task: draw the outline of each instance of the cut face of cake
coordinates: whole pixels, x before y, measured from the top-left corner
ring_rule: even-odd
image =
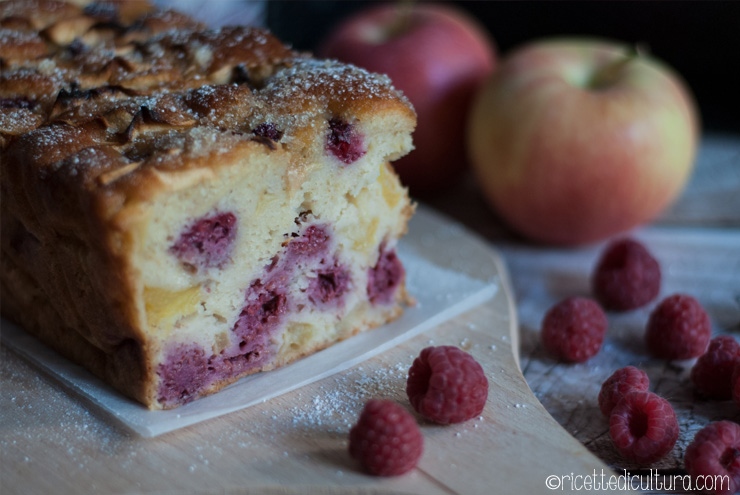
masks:
[[[387,78],[354,67],[297,54],[263,30],[252,28],[205,29],[181,15],[144,8],[138,3],[118,9],[86,7],[47,1],[2,2],[0,98],[2,197],[2,312],[39,338],[129,396],[154,409],[172,408],[216,391],[245,375],[278,367],[398,317],[409,299],[405,291],[404,269],[395,249],[414,210],[390,163],[411,150],[415,113]]]

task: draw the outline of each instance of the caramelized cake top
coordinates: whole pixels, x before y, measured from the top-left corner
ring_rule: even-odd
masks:
[[[55,0],[12,0],[0,3],[0,154],[4,174],[36,174],[43,179],[53,175],[62,182],[90,192],[117,194],[121,203],[157,173],[204,169],[215,166],[211,157],[255,141],[269,148],[304,149],[319,136],[332,133],[332,122],[352,122],[385,109],[397,114],[411,130],[415,117],[412,107],[386,77],[334,61],[318,60],[289,48],[264,29],[253,27],[226,27],[210,30],[182,14],[154,9],[143,1],[93,3],[84,7]]]

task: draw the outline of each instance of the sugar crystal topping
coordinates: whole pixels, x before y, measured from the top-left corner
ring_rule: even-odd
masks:
[[[175,159],[181,155],[194,158],[227,151],[238,143],[256,139],[252,130],[267,122],[282,134],[281,143],[290,143],[298,129],[305,127],[327,126],[334,113],[360,103],[391,99],[409,107],[407,100],[392,86],[389,78],[331,60],[318,60],[290,49],[265,30],[254,27],[227,27],[205,31],[199,24],[180,15],[156,11],[145,12],[124,25],[114,9],[100,13],[70,5],[60,9],[57,2],[46,0],[25,4],[20,0],[10,0],[0,11],[0,79],[0,150],[4,154],[17,147],[34,151],[36,161],[59,161],[88,147],[103,147],[127,160],[147,163],[151,166],[185,166],[188,161]],[[30,58],[24,55],[28,43],[44,38],[44,55]],[[82,29],[64,21],[89,15],[94,19]],[[102,15],[108,22],[98,22]]]

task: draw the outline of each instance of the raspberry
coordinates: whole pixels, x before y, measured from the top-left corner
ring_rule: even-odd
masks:
[[[351,429],[349,435],[349,453],[371,474],[379,476],[394,476],[404,474],[416,466],[423,452],[423,437],[412,415],[394,401],[373,399],[366,403],[357,423]]]
[[[319,270],[314,277],[310,279],[307,291],[308,297],[311,302],[318,305],[327,307],[333,305],[339,307],[344,303],[343,295],[350,289],[351,279],[350,270],[336,262],[331,267]]]
[[[732,378],[732,397],[735,402],[740,406],[740,363],[737,363]]]
[[[740,425],[729,421],[717,421],[709,424],[700,430],[686,449],[684,459],[686,470],[693,478],[702,477],[707,480],[712,479],[717,481],[717,490],[713,493],[725,495],[731,495],[740,492]]]
[[[270,123],[262,123],[253,128],[252,132],[255,136],[275,142],[280,141],[284,133],[278,129],[274,124]]]
[[[644,371],[633,366],[629,366],[616,370],[602,385],[598,398],[599,407],[603,415],[609,417],[612,411],[622,398],[626,394],[634,390],[641,391],[647,391],[649,387],[649,380],[648,376]]]
[[[689,295],[675,294],[666,298],[654,309],[649,318],[645,335],[648,351],[655,357],[665,359],[688,359],[700,356],[705,352],[711,338],[711,322],[708,315],[698,300]]]
[[[451,424],[466,421],[480,414],[485,406],[488,394],[488,381],[480,364],[469,354],[454,346],[425,347],[414,361],[409,371],[406,389],[409,400],[416,411],[427,419],[440,424]]]
[[[597,300],[608,310],[625,311],[644,306],[655,298],[659,293],[661,281],[660,265],[644,245],[632,239],[619,239],[608,245],[597,264],[592,276],[592,289]]]
[[[210,381],[210,371],[208,367],[208,359],[203,348],[196,344],[180,344],[168,350],[165,360],[157,367],[157,373],[161,379],[158,392],[158,400],[167,407],[171,407],[190,402],[196,398],[200,392]]]
[[[326,226],[318,225],[310,225],[301,233],[296,235],[290,242],[287,249],[290,256],[297,258],[305,258],[320,257],[329,247],[331,237]]]
[[[245,297],[245,304],[232,330],[241,338],[240,346],[245,354],[249,352],[259,352],[259,348],[266,347],[269,339],[269,333],[279,325],[288,308],[287,288],[280,284],[277,278],[264,284],[261,279],[255,280],[247,290]]]
[[[193,223],[188,229],[181,233],[176,243],[170,248],[170,252],[174,254],[183,264],[195,270],[212,267],[220,267],[228,260],[232,250],[237,231],[237,218],[232,212],[216,214],[202,218]]]
[[[326,149],[330,152],[345,164],[351,164],[363,156],[366,152],[363,142],[363,137],[358,133],[353,125],[338,118],[334,118],[329,121],[329,133],[327,138]]]
[[[383,244],[380,248],[380,252],[377,264],[368,270],[368,279],[366,289],[371,303],[376,304],[387,304],[393,301],[393,297],[398,287],[401,283],[405,275],[405,270],[399,258],[394,250],[387,250]]]
[[[553,306],[545,315],[542,325],[541,337],[544,347],[557,358],[567,362],[583,362],[597,354],[600,349],[604,339],[607,327],[607,321],[606,316],[600,306],[593,300],[581,297],[570,297]]]
[[[697,361],[691,371],[691,379],[698,393],[703,396],[710,399],[726,400],[732,398],[731,385],[731,378],[735,367],[740,361],[740,344],[731,336],[725,335],[716,337],[710,341],[708,349]]]
[[[670,403],[652,392],[642,391],[633,391],[626,394],[614,408],[610,416],[610,423],[609,434],[616,448],[624,458],[638,463],[642,465],[647,465],[662,458],[672,450],[678,438],[679,432],[679,427],[676,415]]]

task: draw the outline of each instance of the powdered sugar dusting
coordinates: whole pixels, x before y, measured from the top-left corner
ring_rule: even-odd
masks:
[[[264,92],[278,99],[291,99],[303,96],[346,99],[387,98],[393,93],[391,82],[387,76],[368,72],[364,69],[349,65],[333,60],[321,60],[309,58],[297,59],[288,67],[278,72],[266,85]]]
[[[11,83],[0,107],[0,144],[7,144],[6,134],[20,135],[23,149],[55,148],[55,155],[36,154],[35,162],[57,162],[89,145],[108,149],[101,157],[119,155],[132,162],[143,162],[130,173],[120,175],[128,180],[150,167],[184,167],[202,157],[219,154],[255,137],[251,129],[269,122],[282,134],[281,144],[294,144],[296,135],[307,129],[320,141],[332,114],[385,99],[411,105],[391,84],[390,78],[332,60],[319,60],[298,54],[263,29],[252,27],[226,27],[208,30],[178,14],[156,11],[134,21],[128,30],[106,30],[105,23],[91,23],[87,31],[68,41],[63,28],[56,38],[52,28],[79,11],[48,12],[47,30],[55,43],[40,43],[45,53],[30,58],[23,56],[24,45],[42,38],[19,20],[35,15],[31,6],[14,13],[20,27],[3,27],[0,36],[8,60],[0,76]],[[116,14],[90,11],[90,16]],[[86,138],[75,137],[76,130]]]
[[[118,465],[116,469],[140,469],[149,463],[153,466],[160,464],[156,459],[162,448],[170,448],[169,443],[187,439],[188,435],[158,439],[141,439],[104,421],[86,407],[85,403],[71,399],[65,391],[48,382],[45,376],[31,369],[27,363],[3,346],[0,350],[0,372],[5,400],[3,407],[4,434],[0,438],[0,450],[15,460],[13,465],[33,467],[42,460],[26,452],[40,452],[28,446],[44,443],[50,451],[64,454],[68,477],[81,476],[85,478],[105,467],[113,458]],[[304,455],[297,446],[304,441],[310,444],[321,438],[345,437],[367,400],[378,397],[403,398],[408,363],[399,362],[388,366],[359,367],[316,384],[308,390],[297,392],[287,408],[278,400],[257,405],[249,412],[248,421],[240,421],[238,416],[207,428],[193,448],[173,469],[185,469],[190,473],[207,471],[210,467],[230,462],[234,452],[250,453],[263,451],[266,444],[285,445],[280,450],[281,459]]]
[[[0,45],[24,44],[39,41],[41,41],[37,33],[28,31],[22,31],[0,27]]]
[[[37,460],[31,455],[23,453],[23,447],[30,444],[46,443],[47,448],[67,454],[72,477],[76,472],[86,472],[99,456],[119,454],[116,445],[116,437],[130,438],[128,434],[123,433],[111,435],[109,426],[78,402],[71,401],[64,390],[50,385],[44,375],[29,371],[28,365],[2,346],[0,350],[0,375],[3,385],[3,395],[6,402],[3,415],[4,433],[0,438],[0,451],[22,460],[22,464],[33,466]],[[19,413],[10,414],[11,409]]]
[[[372,398],[385,397],[405,397],[405,385],[410,363],[398,363],[391,367],[368,368],[360,366],[347,373],[332,378],[330,384],[319,386],[319,394],[304,398],[304,394],[298,393],[299,399],[304,399],[303,404],[291,408],[292,424],[298,429],[310,431],[318,428],[338,433],[347,433],[356,420],[365,403]]]

